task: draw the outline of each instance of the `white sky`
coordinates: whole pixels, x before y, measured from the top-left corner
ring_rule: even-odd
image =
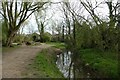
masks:
[[[46,13],[49,18],[53,13],[54,15],[53,16],[50,20],[52,21],[53,19],[56,23],[58,21],[62,21],[63,17],[62,19],[63,13],[57,8],[58,6],[58,4],[52,4],[52,5],[47,12],[48,13]],[[102,4],[98,7],[101,7],[96,9],[97,15],[99,12],[99,16],[100,15],[104,18],[108,16],[109,11],[107,5],[108,4]],[[23,32],[25,33],[29,33],[28,28],[31,24],[33,26],[31,26],[33,29],[35,33],[37,30],[37,25],[35,19],[34,14],[29,18],[30,20],[29,21],[29,25],[28,25],[25,27]],[[51,22],[49,22],[45,29],[46,31],[51,33],[50,29],[48,28],[51,27]],[[76,3],[76,6],[78,2],[76,2],[80,0],[78,0],[74,1],[76,0],[69,0],[73,3]],[[86,11],[84,11],[83,15],[88,15],[90,14]],[[104,0],[97,0],[98,3],[106,1]],[[54,0],[52,1],[57,2],[61,1],[63,0]],[[95,5],[94,1],[96,0],[91,0],[93,4],[94,7]],[[117,0],[112,0],[116,3]]]

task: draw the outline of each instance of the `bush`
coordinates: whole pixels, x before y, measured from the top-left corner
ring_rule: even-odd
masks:
[[[5,46],[6,44],[8,33],[8,28],[5,23],[5,21],[0,23],[0,28],[3,28],[1,29],[2,31],[2,36],[1,34],[2,41],[2,45]]]
[[[46,32],[47,33],[44,33],[42,37],[41,42],[47,42],[51,41],[51,37],[52,37],[50,33]]]
[[[26,35],[20,34],[18,34],[14,37],[14,41],[13,42],[20,44],[23,42],[24,42],[25,38],[24,40],[25,36]],[[27,39],[27,38],[26,37],[26,39]]]
[[[33,43],[29,42],[24,43],[27,45],[31,45]]]
[[[43,41],[45,42],[49,42],[50,41],[50,37],[46,35],[43,36]]]
[[[31,34],[32,41],[36,42],[40,41],[40,35],[36,33],[32,33],[34,34]]]

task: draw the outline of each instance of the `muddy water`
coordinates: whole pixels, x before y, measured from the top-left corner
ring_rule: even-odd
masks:
[[[59,69],[63,74],[65,78],[69,78],[70,75],[70,78],[73,78],[73,63],[71,67],[70,68],[71,61],[71,57],[72,53],[69,51],[65,51],[67,52],[62,53],[58,55],[57,54],[57,59],[56,64]],[[70,73],[69,74],[69,72],[70,72]]]

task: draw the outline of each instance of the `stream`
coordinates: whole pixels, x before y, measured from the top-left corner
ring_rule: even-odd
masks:
[[[57,54],[57,59],[56,64],[60,71],[61,73],[62,71],[62,75],[63,74],[65,78],[69,78],[69,75],[71,79],[72,77],[73,79],[73,65],[72,63],[71,68],[70,68],[71,60],[71,54],[73,54],[69,51],[65,51],[67,52],[62,53],[58,55]],[[69,67],[70,69],[70,75],[69,74]]]
[[[71,62],[71,60],[72,52],[68,51],[67,51],[65,52],[64,52],[60,54],[57,55],[57,59],[56,64],[61,73],[63,74],[65,78],[74,78],[73,67],[74,62],[73,64],[72,62],[72,65]],[[80,69],[80,73],[79,71],[80,75],[78,75],[82,78],[90,78],[90,74],[91,75],[88,70],[84,71],[83,70],[82,66],[79,67]],[[70,65],[71,63],[71,66],[70,68]],[[82,68],[80,68],[80,67],[81,67]],[[86,72],[87,71],[89,72]]]

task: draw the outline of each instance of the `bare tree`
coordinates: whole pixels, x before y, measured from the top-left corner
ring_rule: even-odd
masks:
[[[47,7],[43,8],[43,9],[38,11],[34,14],[35,16],[36,21],[38,28],[38,30],[40,34],[41,41],[43,42],[44,30],[45,26],[49,25],[48,24],[48,20],[52,18],[53,15],[49,17],[48,17],[46,13]]]
[[[47,2],[18,2],[12,1],[14,2],[4,2],[0,3],[2,4],[2,11],[1,9],[0,13],[4,18],[5,24],[6,22],[6,27],[9,29],[8,34],[10,35],[7,35],[8,38],[6,42],[6,46],[10,46],[14,37],[19,29],[22,23],[26,20],[36,11],[43,7],[43,5]],[[13,9],[14,8],[16,9]]]
[[[69,3],[67,2],[65,2],[61,3],[62,8],[61,11],[63,11],[65,21],[66,25],[66,31],[68,27],[68,34],[70,37],[71,32],[70,21],[70,16],[69,18],[70,15],[68,10],[67,9],[68,5],[69,7]]]
[[[102,4],[102,2],[98,3],[96,0],[96,3],[94,7],[93,6],[92,2],[87,0],[84,2],[81,0],[80,1],[83,6],[89,13],[93,19],[96,24],[97,25],[102,24],[103,21],[99,18],[95,12],[95,9],[99,7],[100,4]]]

